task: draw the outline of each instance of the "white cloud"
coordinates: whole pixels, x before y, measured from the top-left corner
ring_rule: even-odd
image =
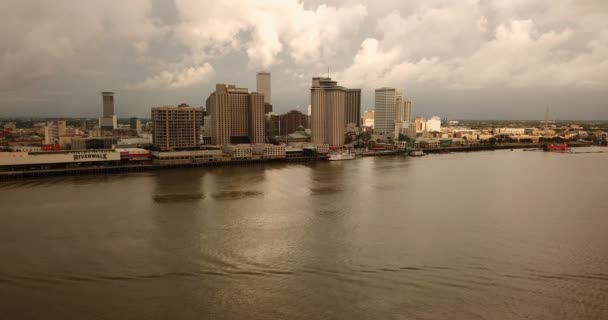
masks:
[[[359,5],[352,5],[339,8],[321,5],[314,10],[306,10],[301,2],[294,0],[209,1],[175,0],[178,14],[181,21],[175,29],[175,37],[180,43],[189,48],[193,55],[230,51],[245,48],[249,59],[249,63],[252,68],[266,68],[278,62],[278,55],[286,50],[289,57],[299,64],[315,63],[325,55],[334,55],[344,50],[344,43],[349,41],[358,30],[359,25],[367,15],[366,7]]]
[[[224,66],[246,54],[250,69],[267,68],[279,64],[298,83],[310,78],[311,70],[323,70],[325,63],[342,70],[331,74],[344,84],[371,87],[385,85],[404,87],[413,82],[451,88],[479,88],[491,86],[527,87],[536,86],[577,86],[599,88],[608,86],[608,24],[605,17],[606,1],[592,0],[565,1],[481,0],[446,1],[381,0],[377,1],[353,0],[173,0],[175,13],[163,20],[151,15],[158,3],[150,0],[100,1],[41,0],[35,1],[4,0],[0,20],[4,31],[0,35],[0,89],[13,90],[43,79],[57,78],[69,71],[76,70],[87,77],[83,70],[96,69],[91,65],[116,47],[141,59],[135,59],[149,74],[132,76],[144,80],[131,86],[139,88],[182,88],[206,83]]]
[[[156,75],[155,75],[144,80],[143,82],[129,86],[129,87],[134,89],[151,88],[182,88],[196,85],[207,82],[214,76],[215,72],[213,68],[209,63],[206,63],[201,66],[195,67],[190,67],[178,70],[170,71],[162,71]]]
[[[0,21],[3,31],[0,36],[0,89],[12,89],[38,80],[56,76],[67,70],[76,69],[91,53],[102,54],[104,48],[99,45],[106,40],[114,42],[122,41],[136,43],[136,47],[143,48],[147,42],[164,32],[158,28],[147,17],[150,7],[148,0],[116,1],[101,1],[97,2],[85,1],[55,0],[27,1],[9,0],[3,2],[3,8],[0,12]]]
[[[377,29],[381,37],[365,39],[350,65],[337,75],[338,79],[352,86],[375,87],[386,85],[404,88],[413,83],[450,88],[479,88],[495,86],[522,87],[572,87],[605,88],[608,83],[608,27],[580,33],[580,21],[569,23],[564,21],[559,29],[543,29],[532,19],[512,19],[499,23],[493,21],[494,28],[489,29],[488,19],[478,1],[467,1],[434,6],[423,4],[403,18],[399,12],[391,12],[377,22]],[[521,12],[525,2],[514,3],[495,1],[494,5],[509,12]]]

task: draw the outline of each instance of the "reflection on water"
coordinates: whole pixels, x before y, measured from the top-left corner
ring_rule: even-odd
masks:
[[[248,198],[257,197],[263,196],[263,192],[257,191],[225,191],[223,192],[213,193],[212,197],[217,200],[231,200]]]
[[[101,177],[73,177],[0,183],[0,309],[6,319],[81,319],[83,314],[89,318],[270,319],[608,319],[608,261],[608,218],[606,153],[559,154],[513,151],[434,155],[418,159],[397,157],[365,158],[352,161],[287,165],[277,164],[176,170]],[[602,151],[606,149],[586,148],[578,151]]]
[[[159,202],[180,202],[197,201],[203,199],[204,199],[204,195],[200,193],[196,194],[159,194],[153,195],[153,197],[154,201]]]

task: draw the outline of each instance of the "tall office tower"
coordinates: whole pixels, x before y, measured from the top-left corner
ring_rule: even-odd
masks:
[[[103,116],[99,118],[99,128],[106,130],[114,130],[117,126],[117,119],[115,114],[114,105],[114,92],[102,92],[103,104]]]
[[[393,88],[384,87],[375,90],[375,110],[374,131],[377,133],[394,133],[394,125],[396,113],[395,107],[396,99],[396,90]]]
[[[110,117],[115,115],[114,110],[114,93],[112,92],[102,92],[103,102],[103,116],[106,117]]]
[[[201,108],[197,108],[184,105],[180,105],[179,107],[171,106],[156,107],[152,109],[153,139],[153,144],[157,146],[162,151],[167,151],[179,149],[195,148],[200,146],[201,127],[203,118],[203,112]]]
[[[328,77],[312,77],[311,96],[311,115],[310,119],[311,135],[311,140],[313,144],[329,144],[333,146],[340,146],[344,145],[347,114],[348,96],[350,91],[352,102],[351,106],[360,106],[360,89],[358,94],[356,89],[347,89],[337,85],[337,81],[333,81]]]
[[[345,118],[345,126],[351,123],[358,127],[360,126],[360,119],[361,115],[360,111],[361,101],[361,89],[346,89],[346,106],[345,113],[346,111]]]
[[[272,112],[272,108],[271,85],[271,76],[270,72],[259,72],[256,76],[256,91],[264,96],[264,105],[265,113]]]
[[[219,145],[246,143],[264,143],[265,139],[264,100],[264,95],[257,93],[249,93],[247,88],[238,88],[233,85],[217,84],[216,89],[207,99],[206,104],[206,109],[210,117],[211,143]]]

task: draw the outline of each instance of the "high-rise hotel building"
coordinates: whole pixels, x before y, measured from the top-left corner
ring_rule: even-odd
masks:
[[[265,138],[264,95],[256,92],[249,93],[247,88],[238,88],[233,85],[217,84],[216,89],[208,98],[206,102],[207,111],[210,117],[211,143],[217,145],[235,144],[246,143],[250,144],[265,143]]]
[[[311,117],[310,121],[311,133],[311,142],[314,144],[328,144],[334,146],[340,146],[344,145],[345,135],[345,128],[348,123],[354,123],[359,126],[360,110],[360,97],[361,93],[360,89],[348,89],[337,85],[337,81],[333,81],[328,77],[312,77],[311,98]]]
[[[152,108],[153,138],[153,144],[157,146],[161,151],[166,151],[180,149],[195,148],[200,146],[201,127],[203,119],[203,110],[183,104],[177,107],[173,106],[165,106]]]

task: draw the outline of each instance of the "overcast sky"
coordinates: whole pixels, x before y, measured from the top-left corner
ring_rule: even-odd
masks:
[[[362,109],[373,109],[373,88],[385,86],[397,87],[412,101],[415,115],[436,115],[453,119],[543,119],[547,105],[554,119],[608,119],[608,0],[459,0],[455,1],[361,0],[173,0],[79,0],[3,0],[0,20],[0,116],[99,116],[102,112],[100,91],[114,91],[118,117],[138,116],[149,117],[150,107],[185,103],[201,107],[217,83],[232,83],[255,90],[255,73],[262,69],[271,71],[274,111],[282,112],[298,108],[305,112],[310,100],[309,88],[312,76],[325,75],[329,66],[330,76],[346,86],[363,88]]]

